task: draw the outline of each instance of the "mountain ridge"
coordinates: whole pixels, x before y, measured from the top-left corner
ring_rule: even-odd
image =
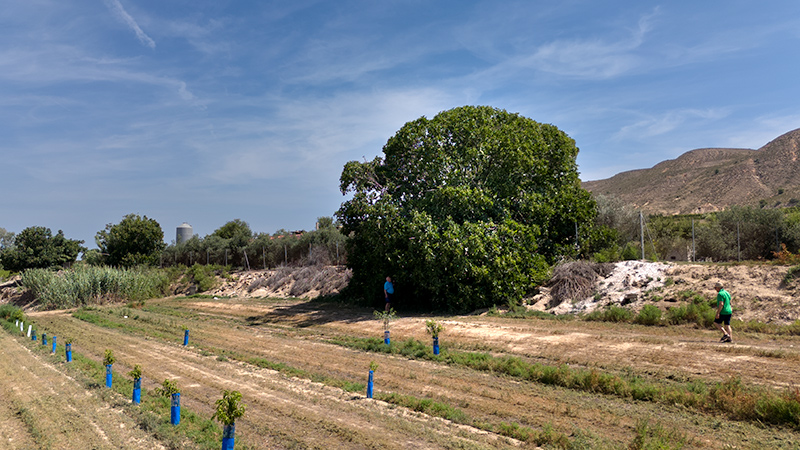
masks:
[[[794,206],[800,202],[800,127],[781,135],[757,150],[742,148],[703,148],[691,150],[674,159],[663,161],[650,168],[622,172],[606,179],[582,182],[583,187],[596,195],[610,195],[649,213],[670,215],[715,212],[734,205],[745,206],[778,207]]]

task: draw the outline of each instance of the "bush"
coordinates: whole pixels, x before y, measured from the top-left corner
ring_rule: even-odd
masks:
[[[798,275],[799,272],[800,274],[800,266],[793,266],[788,269],[783,281],[787,284],[791,284]]]
[[[591,321],[618,322],[629,322],[633,317],[633,312],[625,308],[616,306],[612,306],[602,310],[596,310],[584,317],[584,320]]]
[[[648,304],[643,307],[635,318],[634,322],[639,324],[652,326],[655,325],[659,325],[661,322],[662,311],[659,308],[653,305]]]
[[[216,272],[217,266],[205,266],[196,263],[187,269],[187,276],[189,276],[193,279],[197,286],[198,292],[205,292],[210,290],[217,286]]]
[[[704,328],[711,328],[714,319],[717,311],[710,305],[716,305],[715,301],[708,302],[696,295],[691,303],[677,307],[672,307],[667,310],[667,321],[671,324],[686,324],[693,323]]]
[[[9,304],[5,304],[0,306],[0,319],[11,321],[12,320],[25,320],[25,316],[23,312],[20,308]]]

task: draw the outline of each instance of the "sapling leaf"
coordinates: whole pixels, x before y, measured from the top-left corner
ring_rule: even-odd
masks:
[[[215,402],[216,406],[216,411],[212,417],[212,420],[217,419],[224,425],[229,426],[234,424],[236,419],[244,415],[246,409],[246,405],[240,404],[242,396],[239,391],[232,391],[224,390],[223,397]]]

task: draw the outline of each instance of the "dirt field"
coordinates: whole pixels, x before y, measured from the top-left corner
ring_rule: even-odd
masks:
[[[296,449],[347,449],[532,448],[536,445],[486,431],[508,423],[565,437],[571,448],[630,448],[637,435],[636,427],[644,422],[665,431],[675,446],[684,441],[683,448],[799,449],[800,429],[735,421],[682,406],[627,399],[535,383],[455,365],[358,350],[331,343],[331,338],[383,338],[382,324],[373,318],[372,311],[294,299],[233,298],[218,299],[172,298],[147,302],[145,309],[110,307],[91,312],[104,319],[104,327],[76,319],[68,312],[29,313],[39,329],[74,339],[73,350],[99,362],[106,348],[113,349],[118,360],[113,369],[124,374],[136,363],[144,368],[143,389],[152,390],[164,379],[176,380],[181,388],[183,406],[205,417],[212,416],[214,403],[224,389],[240,390],[248,413],[237,422],[237,448]],[[446,325],[441,340],[443,351],[467,351],[516,356],[526,361],[639,376],[650,381],[711,383],[741,376],[742,383],[781,390],[796,386],[800,355],[800,337],[736,333],[734,344],[719,344],[717,332],[686,327],[649,327],[591,322],[506,318],[482,315],[436,317]],[[119,404],[128,400],[84,386],[66,375],[67,363],[56,362],[31,346],[30,340],[3,332],[0,338],[0,447],[14,449],[159,448],[159,444],[134,425]],[[375,395],[396,394],[434,401],[461,411],[475,426],[456,423],[335,387],[331,380],[365,384],[371,360],[379,364],[375,376]],[[412,338],[429,343],[423,322],[430,317],[402,316],[390,325],[393,343]],[[295,376],[242,361],[261,360],[292,369]],[[191,328],[190,346],[182,346],[182,326]]]

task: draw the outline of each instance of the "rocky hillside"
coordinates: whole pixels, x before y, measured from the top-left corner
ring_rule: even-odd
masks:
[[[773,140],[758,150],[728,148],[708,148],[692,150],[673,160],[664,161],[651,168],[624,172],[604,180],[583,182],[583,187],[595,194],[612,195],[649,213],[676,214],[702,213],[722,210],[731,205],[764,205],[772,207],[792,206],[800,203],[800,163],[797,158],[800,151],[800,129],[796,129]]]

